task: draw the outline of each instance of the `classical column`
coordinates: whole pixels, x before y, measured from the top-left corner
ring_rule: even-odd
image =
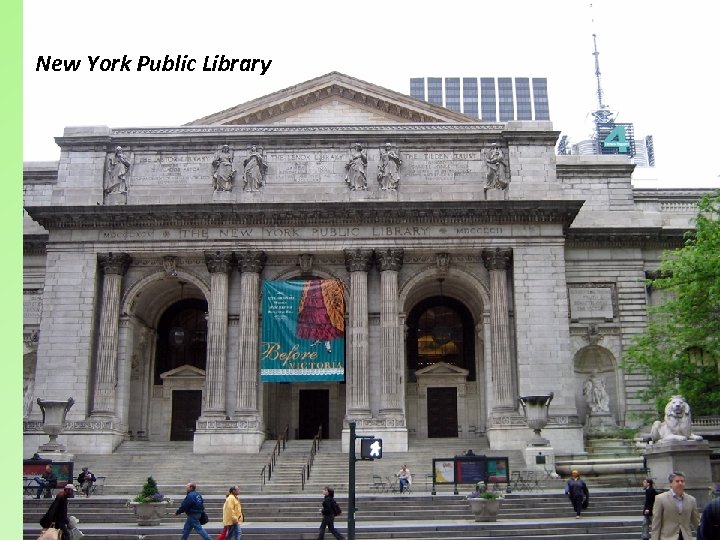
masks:
[[[373,252],[369,249],[357,249],[355,250],[346,250],[344,254],[346,268],[350,274],[349,320],[347,325],[348,355],[346,394],[346,401],[347,417],[351,419],[370,415],[369,392],[369,365],[367,275],[371,266]]]
[[[376,258],[381,277],[381,298],[380,321],[381,330],[380,341],[380,361],[382,373],[382,386],[380,410],[380,415],[401,413],[404,409],[404,376],[402,346],[402,329],[399,324],[398,293],[398,274],[403,262],[403,249],[386,249],[376,251]]]
[[[247,251],[237,254],[238,263],[241,273],[240,292],[241,298],[239,320],[239,350],[238,391],[236,405],[236,413],[256,416],[259,411],[258,402],[259,368],[258,364],[259,348],[259,320],[260,274],[263,270],[266,259],[265,253],[261,251]]]
[[[210,297],[208,305],[206,375],[203,409],[203,416],[225,416],[225,383],[227,356],[228,311],[228,282],[233,260],[232,252],[205,252],[205,260],[210,276]]]
[[[497,248],[493,250],[483,250],[482,257],[485,265],[489,272],[491,304],[490,308],[491,354],[492,378],[495,402],[495,408],[516,409],[516,392],[512,375],[509,320],[509,303],[507,287],[507,273],[512,257],[512,250]]]
[[[132,260],[128,254],[122,253],[109,253],[99,256],[99,263],[104,275],[103,277],[98,346],[92,415],[115,415],[117,373],[119,316],[122,279]]]

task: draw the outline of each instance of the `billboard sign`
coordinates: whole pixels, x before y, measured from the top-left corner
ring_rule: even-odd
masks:
[[[262,324],[260,357],[261,381],[266,382],[320,381],[344,381],[345,353],[345,304],[343,282],[335,279],[309,279],[302,280],[264,281],[262,292]]]

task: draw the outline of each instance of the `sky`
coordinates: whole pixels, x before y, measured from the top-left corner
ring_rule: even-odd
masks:
[[[23,160],[28,161],[58,160],[59,148],[53,141],[68,126],[150,127],[178,125],[334,71],[409,95],[410,77],[518,76],[548,77],[550,115],[554,128],[576,141],[587,139],[592,127],[589,114],[597,105],[592,33],[597,35],[604,102],[617,113],[616,121],[634,123],[636,138],[651,134],[655,140],[656,168],[635,171],[633,182],[637,188],[712,188],[720,186],[720,162],[716,158],[715,128],[720,122],[715,80],[718,46],[710,4],[693,0],[682,3],[630,0],[489,1],[397,2],[369,0],[362,2],[264,0],[258,3],[212,0],[185,2],[157,0],[112,2],[26,0],[23,5]],[[229,58],[273,60],[266,72],[202,71],[202,59],[223,54]],[[140,56],[162,61],[166,55],[199,59],[195,71],[164,72],[136,71]],[[77,71],[36,70],[40,57],[65,60],[80,59]],[[130,59],[131,71],[100,71],[102,58]],[[101,57],[91,72],[89,57]]]

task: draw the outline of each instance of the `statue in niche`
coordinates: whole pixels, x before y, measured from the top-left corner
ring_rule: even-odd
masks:
[[[118,193],[127,193],[128,188],[127,186],[126,177],[130,169],[130,162],[125,155],[121,146],[117,146],[114,153],[109,156],[106,161],[105,180],[105,194]]]
[[[591,413],[609,413],[609,398],[604,379],[598,376],[597,372],[593,371],[583,385],[583,396],[590,409]]]
[[[219,151],[217,151],[212,162],[213,172],[213,185],[214,191],[231,191],[233,186],[233,181],[236,171],[233,164],[234,154],[230,149],[229,145],[225,144]]]
[[[268,167],[264,159],[263,152],[263,148],[252,145],[250,150],[250,154],[243,162],[244,171],[243,175],[244,185],[244,190],[252,192],[259,191],[264,184],[265,175],[267,171]]]
[[[494,142],[492,147],[487,155],[485,160],[487,168],[487,174],[484,188],[485,194],[490,189],[494,189],[507,190],[509,183],[509,171],[508,162],[501,148]]]
[[[356,143],[352,146],[350,159],[345,166],[347,171],[345,179],[352,191],[359,190],[367,190],[366,172],[367,164],[367,154],[360,143]]]
[[[399,183],[399,169],[402,163],[397,152],[393,149],[391,143],[386,143],[385,147],[380,149],[380,160],[377,177],[381,190],[396,190]]]

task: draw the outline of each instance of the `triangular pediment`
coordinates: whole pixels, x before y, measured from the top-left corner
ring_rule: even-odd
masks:
[[[427,367],[420,369],[415,372],[416,377],[421,376],[432,376],[443,375],[441,376],[455,375],[464,377],[468,375],[469,371],[465,369],[443,362],[438,362]]]
[[[300,125],[358,124],[378,124],[420,122],[459,123],[477,122],[473,118],[349,76],[336,72],[332,72],[322,76],[193,121],[186,125],[247,125],[259,124],[266,125],[290,123]]]
[[[160,374],[161,379],[166,380],[190,379],[205,378],[205,371],[197,367],[185,364],[185,365],[178,367]]]

